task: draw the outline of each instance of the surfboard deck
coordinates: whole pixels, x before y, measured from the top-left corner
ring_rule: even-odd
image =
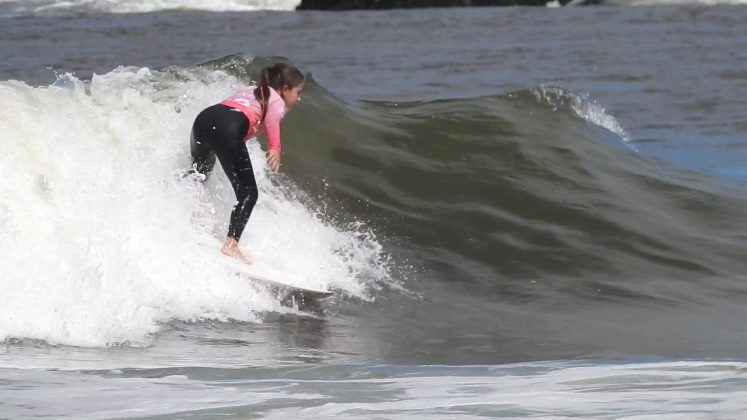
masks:
[[[260,268],[253,264],[249,265],[225,255],[220,252],[220,244],[208,243],[198,243],[206,252],[208,256],[250,279],[279,290],[287,292],[283,300],[290,298],[297,300],[312,299],[319,299],[332,296],[334,293],[328,290],[310,288],[284,281],[280,273],[274,273],[265,268]]]

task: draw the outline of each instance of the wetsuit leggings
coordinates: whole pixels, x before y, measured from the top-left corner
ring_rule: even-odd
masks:
[[[258,198],[258,191],[249,155],[244,140],[249,128],[249,121],[243,113],[230,107],[219,104],[207,108],[198,115],[193,125],[191,136],[191,154],[195,170],[207,177],[212,170],[217,157],[234,190],[237,201],[231,214],[228,232],[228,236],[238,241],[240,238]]]

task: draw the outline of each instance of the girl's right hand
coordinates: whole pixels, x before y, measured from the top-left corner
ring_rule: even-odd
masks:
[[[274,149],[270,149],[267,153],[266,157],[268,165],[270,169],[273,173],[279,173],[281,154],[280,150]]]

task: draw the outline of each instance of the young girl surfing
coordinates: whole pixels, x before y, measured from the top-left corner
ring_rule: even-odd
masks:
[[[221,249],[222,253],[250,265],[250,259],[239,249],[238,244],[258,197],[258,191],[250,158],[244,142],[263,132],[266,137],[268,146],[267,161],[270,170],[277,174],[280,168],[281,152],[280,123],[286,111],[297,104],[304,86],[305,76],[296,68],[283,62],[263,68],[260,74],[258,86],[251,86],[240,90],[220,103],[206,108],[196,118],[192,128],[190,145],[194,171],[207,177],[211,171],[217,157],[234,190],[237,201],[231,213],[227,236]]]

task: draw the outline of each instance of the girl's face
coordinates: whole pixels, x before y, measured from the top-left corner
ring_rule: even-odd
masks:
[[[300,94],[304,87],[304,83],[301,83],[299,86],[293,87],[286,85],[281,88],[280,94],[285,103],[286,107],[290,109],[294,107],[300,100]]]

